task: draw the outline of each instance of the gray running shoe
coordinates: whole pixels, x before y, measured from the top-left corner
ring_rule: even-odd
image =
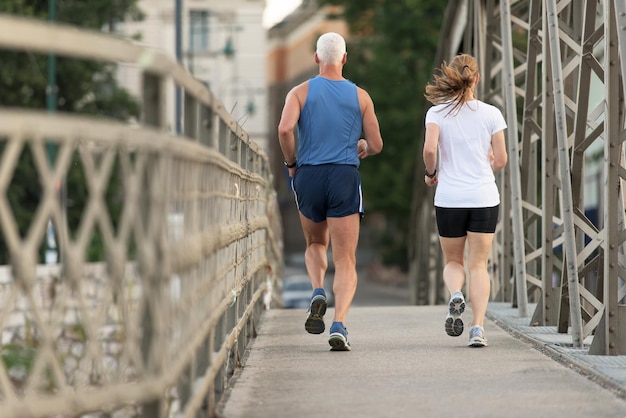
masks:
[[[455,292],[451,297],[449,303],[449,310],[445,322],[445,327],[446,333],[450,336],[457,337],[461,335],[464,329],[464,325],[461,316],[465,309],[466,304],[462,292]]]
[[[308,333],[315,334],[322,334],[325,329],[325,325],[323,317],[326,312],[327,308],[327,300],[324,294],[318,294],[314,296],[313,295],[310,305],[307,318],[305,324],[305,328]]]
[[[483,347],[487,346],[487,340],[484,335],[484,329],[480,326],[473,326],[470,330],[469,337],[469,341],[468,346],[473,347]]]

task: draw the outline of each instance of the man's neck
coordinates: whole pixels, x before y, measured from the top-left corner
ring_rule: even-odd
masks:
[[[342,66],[340,65],[320,64],[319,70],[319,76],[329,79],[334,80],[343,80],[344,78],[342,74]]]

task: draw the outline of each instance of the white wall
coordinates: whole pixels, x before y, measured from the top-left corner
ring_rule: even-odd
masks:
[[[184,64],[199,79],[208,84],[213,92],[240,123],[253,140],[268,152],[268,133],[266,63],[266,29],[263,25],[264,0],[181,0],[183,7],[182,35]],[[175,0],[139,0],[139,6],[146,16],[142,22],[130,22],[119,26],[119,32],[127,36],[140,35],[142,44],[165,51],[175,57]],[[212,14],[209,25],[209,50],[192,54],[189,50],[190,41],[189,14],[190,10],[206,10]],[[141,95],[139,73],[133,66],[122,66],[117,73],[121,84],[134,94]],[[175,99],[174,86],[170,85],[167,94],[167,120],[171,131],[175,132]],[[235,52],[230,59],[221,53],[230,35]],[[250,102],[254,104],[254,112],[250,114],[247,108]]]

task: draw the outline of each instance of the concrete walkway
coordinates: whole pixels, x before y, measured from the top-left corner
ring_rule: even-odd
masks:
[[[349,417],[626,417],[626,376],[620,382],[620,373],[626,374],[626,356],[616,356],[616,367],[595,368],[592,361],[585,363],[583,351],[561,352],[551,347],[549,332],[542,332],[543,340],[522,334],[525,322],[506,304],[492,304],[485,328],[489,346],[485,348],[467,348],[467,330],[458,338],[448,337],[442,329],[446,306],[352,307],[347,327],[353,350],[349,352],[329,352],[328,331],[321,335],[309,335],[303,329],[306,312],[299,310],[272,310],[266,313],[243,368],[218,411],[220,417],[229,418],[288,418],[334,416]],[[328,328],[334,311],[330,309],[326,316]],[[465,312],[466,323],[471,317],[471,312]]]

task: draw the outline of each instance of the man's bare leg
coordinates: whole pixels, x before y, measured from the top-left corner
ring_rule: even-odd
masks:
[[[332,246],[333,261],[335,266],[334,281],[333,288],[335,296],[335,309],[334,322],[341,322],[345,324],[351,304],[355,295],[357,284],[356,259],[356,250],[358,242],[360,225],[360,214],[357,213],[346,217],[338,218],[328,218],[328,222]]]
[[[330,330],[329,343],[332,351],[350,351],[351,347],[347,337],[346,320],[357,288],[356,254],[360,225],[360,214],[357,213],[346,217],[328,219],[335,269],[333,288],[335,295],[335,314]]]
[[[326,312],[327,306],[327,300],[325,296],[321,296],[318,289],[324,289],[324,280],[328,264],[327,257],[327,251],[329,243],[329,231],[327,221],[318,222],[314,222],[305,217],[300,212],[300,219],[307,245],[305,252],[305,263],[308,275],[314,292],[305,324],[306,331],[313,334],[319,334],[323,333],[325,329],[325,325],[323,317]]]

